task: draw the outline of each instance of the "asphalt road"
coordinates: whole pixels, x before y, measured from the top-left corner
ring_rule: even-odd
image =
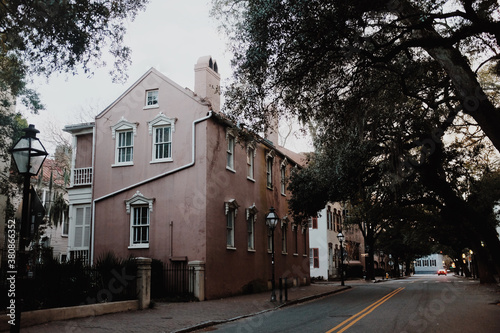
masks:
[[[500,332],[500,294],[496,288],[481,285],[476,281],[451,276],[419,275],[406,279],[370,284],[353,284],[349,290],[313,301],[289,307],[218,326],[207,328],[207,331],[248,333],[259,332],[320,332],[324,333],[391,332],[409,333],[418,332],[452,332],[465,333],[469,332],[492,333]]]

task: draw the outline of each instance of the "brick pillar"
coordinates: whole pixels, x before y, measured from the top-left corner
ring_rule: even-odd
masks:
[[[139,309],[143,309],[148,308],[150,304],[151,294],[151,267],[152,259],[150,258],[139,257],[135,258],[137,265],[137,290],[139,305]]]
[[[205,301],[205,274],[204,276],[205,268],[205,261],[191,261],[187,263],[190,270],[194,268],[194,277],[191,273],[190,275],[190,289],[193,288],[195,289],[191,290],[199,301]]]

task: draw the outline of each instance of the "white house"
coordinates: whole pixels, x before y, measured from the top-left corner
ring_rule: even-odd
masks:
[[[311,218],[309,222],[310,266],[310,274],[311,278],[318,278],[327,280],[338,276],[338,271],[340,256],[340,246],[337,236],[342,227],[343,219],[341,203],[328,203],[326,207],[319,213],[317,218]]]
[[[440,269],[444,268],[444,255],[435,253],[427,256],[416,259],[414,266],[415,270],[415,274],[435,274]]]

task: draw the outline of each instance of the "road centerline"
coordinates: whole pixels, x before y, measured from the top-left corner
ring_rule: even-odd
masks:
[[[401,287],[386,295],[359,312],[353,315],[325,333],[331,333],[335,332],[338,333],[342,333],[357,322],[370,313],[379,306],[398,293],[406,287]],[[335,330],[340,329],[337,331]]]

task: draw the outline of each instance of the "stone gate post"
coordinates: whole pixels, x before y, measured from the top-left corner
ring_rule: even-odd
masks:
[[[135,258],[137,265],[137,290],[139,305],[139,309],[144,309],[149,307],[151,298],[151,268],[152,258],[139,257]]]
[[[205,301],[205,278],[204,274],[205,270],[205,261],[191,261],[187,263],[190,270],[194,268],[194,275],[190,275],[190,286],[193,286],[194,290],[189,290],[193,292],[195,297],[200,301]]]

